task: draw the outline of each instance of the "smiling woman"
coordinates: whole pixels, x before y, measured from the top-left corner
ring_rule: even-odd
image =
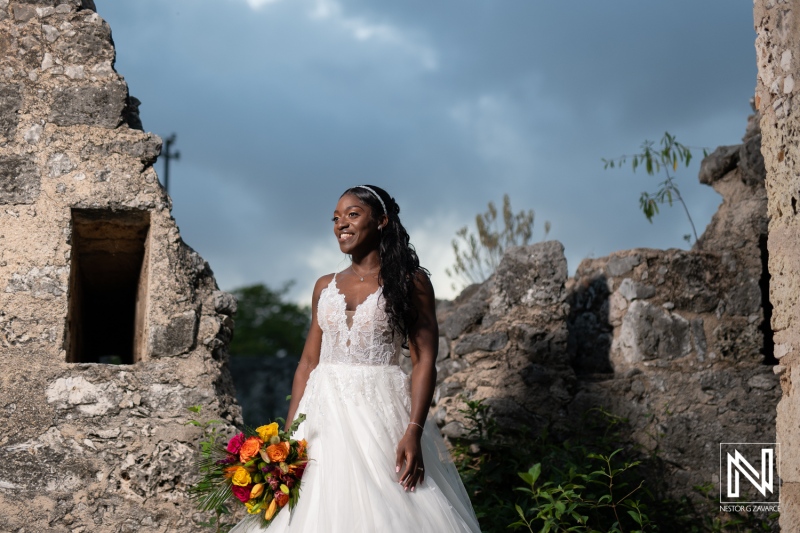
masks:
[[[309,458],[298,503],[289,513],[280,513],[267,528],[269,532],[371,533],[375,532],[476,533],[480,530],[472,505],[435,422],[426,420],[436,379],[435,361],[438,349],[438,330],[433,289],[399,218],[400,207],[386,191],[372,184],[349,188],[339,199],[331,222],[340,250],[351,257],[352,264],[341,272],[325,275],[317,281],[313,294],[312,323],[295,376],[287,421],[304,414],[295,438],[307,440]],[[231,531],[237,533],[263,531],[259,517],[246,518]],[[410,377],[399,367],[402,348],[407,343],[413,367]]]

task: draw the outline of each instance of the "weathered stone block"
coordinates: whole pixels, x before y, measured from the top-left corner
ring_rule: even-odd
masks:
[[[0,204],[33,204],[40,194],[41,179],[38,168],[31,159],[19,156],[0,157]]]
[[[609,259],[606,267],[610,275],[614,277],[618,277],[626,274],[632,270],[636,266],[640,264],[642,258],[637,254],[632,255],[621,256],[614,256]]]
[[[739,166],[742,176],[742,180],[750,186],[763,185],[766,174],[764,159],[761,152],[761,147],[762,135],[759,133],[748,140],[739,147]]]
[[[626,300],[631,301],[639,299],[645,299],[650,298],[656,294],[655,286],[647,285],[636,282],[629,278],[624,278],[621,283],[618,290],[620,293]]]
[[[16,4],[12,6],[13,15],[15,20],[19,22],[25,22],[36,17],[36,10],[35,6],[29,5],[20,4]]]
[[[9,139],[13,138],[17,128],[19,118],[18,113],[22,104],[21,86],[17,84],[4,84],[0,83],[0,134]]]
[[[661,308],[640,300],[632,302],[621,326],[619,338],[612,350],[612,362],[617,370],[621,369],[628,365],[651,359],[663,359],[668,360],[678,358],[689,354],[691,350],[691,338],[689,321],[677,314],[669,312]]]
[[[471,353],[478,350],[489,351],[496,351],[505,347],[508,341],[508,335],[504,332],[494,332],[486,334],[469,334],[464,336],[454,348],[454,352],[459,355]]]
[[[528,246],[511,248],[505,254],[495,274],[495,285],[508,305],[520,303],[530,307],[551,305],[561,302],[565,297],[564,285],[567,278],[567,265],[563,245],[558,241],[552,240]]]
[[[5,288],[5,293],[29,292],[36,298],[47,299],[51,299],[59,297],[67,292],[67,267],[57,267],[48,265],[41,268],[35,267],[23,273],[14,273]]]
[[[700,182],[707,185],[711,185],[736,167],[739,162],[740,145],[734,145],[730,146],[721,146],[702,160],[698,177]]]
[[[449,345],[447,341],[446,337],[440,335],[438,345],[438,352],[437,359],[440,360],[446,359],[450,356],[450,352]]]
[[[86,22],[81,24],[80,31],[73,33],[69,32],[63,33],[53,47],[57,54],[65,64],[81,65],[88,68],[92,65],[114,60],[114,51],[111,38],[110,28],[101,18],[94,22]]]
[[[48,403],[61,410],[74,410],[85,416],[99,416],[107,414],[114,410],[119,410],[118,405],[122,397],[122,392],[114,382],[104,383],[93,383],[81,376],[72,376],[58,379],[46,388],[46,398]]]
[[[216,291],[213,293],[215,312],[230,316],[234,315],[237,310],[237,303],[236,299],[232,294],[221,291]]]
[[[157,159],[161,152],[162,146],[162,141],[160,137],[149,132],[146,138],[140,141],[132,142],[114,141],[102,144],[88,143],[81,152],[81,158],[86,159],[101,158],[109,156],[111,154],[121,154],[136,158],[146,165],[152,165]]]
[[[466,368],[466,363],[461,359],[446,359],[436,363],[437,375],[437,380],[443,380],[450,376]]]
[[[434,403],[438,404],[441,400],[443,398],[452,396],[463,390],[463,385],[459,382],[455,380],[446,380],[437,386],[434,392]]]
[[[443,435],[449,438],[456,439],[464,437],[467,433],[465,427],[460,422],[456,421],[448,422],[444,427],[440,428]]]
[[[448,338],[454,339],[469,328],[480,321],[486,312],[488,306],[484,300],[478,295],[462,306],[457,309],[450,315],[446,319],[444,325],[445,332]]]
[[[14,0],[20,4],[27,4],[36,7],[36,6],[49,7],[67,6],[73,9],[87,9],[96,10],[93,0]]]
[[[67,154],[59,152],[51,155],[48,159],[47,165],[49,176],[53,178],[66,174],[73,170],[74,165]]]
[[[155,357],[163,357],[180,355],[190,350],[194,344],[196,335],[198,319],[195,311],[189,311],[173,316],[166,326],[158,325],[154,325],[151,330],[151,341],[152,355]]]
[[[85,125],[99,126],[106,128],[116,128],[122,121],[122,113],[125,107],[127,96],[127,85],[123,82],[114,82],[101,86],[63,87],[56,88],[52,96],[53,101],[49,120],[60,126]]]

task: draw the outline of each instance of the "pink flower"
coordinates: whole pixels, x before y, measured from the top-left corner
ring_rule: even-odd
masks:
[[[239,433],[230,439],[227,445],[226,450],[230,453],[234,454],[238,454],[240,449],[245,441],[245,436],[243,433]]]
[[[242,502],[247,502],[250,498],[251,491],[252,485],[244,487],[233,485],[232,490],[233,494]]]

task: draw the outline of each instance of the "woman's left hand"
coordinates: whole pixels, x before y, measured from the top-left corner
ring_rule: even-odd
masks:
[[[410,424],[404,435],[398,444],[396,455],[396,472],[400,473],[399,478],[399,482],[407,492],[409,490],[413,491],[416,485],[424,480],[424,466],[421,446],[420,442],[422,429]],[[405,468],[402,467],[405,462]]]

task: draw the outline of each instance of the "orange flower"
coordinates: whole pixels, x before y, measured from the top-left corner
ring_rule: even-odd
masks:
[[[304,453],[307,446],[307,442],[305,439],[301,439],[303,440],[298,441],[298,457],[302,457]]]
[[[239,456],[241,461],[245,463],[257,455],[259,451],[260,447],[264,442],[258,437],[253,436],[246,439],[242,445],[239,452]]]
[[[278,509],[276,500],[274,498],[269,505],[265,512],[265,519],[270,521]]]
[[[277,444],[274,444],[267,447],[266,452],[271,462],[280,462],[284,461],[287,457],[290,450],[290,446],[288,442],[284,441]]]
[[[224,474],[223,474],[225,478],[229,478],[233,476],[236,471],[239,467],[239,465],[232,465],[234,466],[229,466],[224,469]]]

